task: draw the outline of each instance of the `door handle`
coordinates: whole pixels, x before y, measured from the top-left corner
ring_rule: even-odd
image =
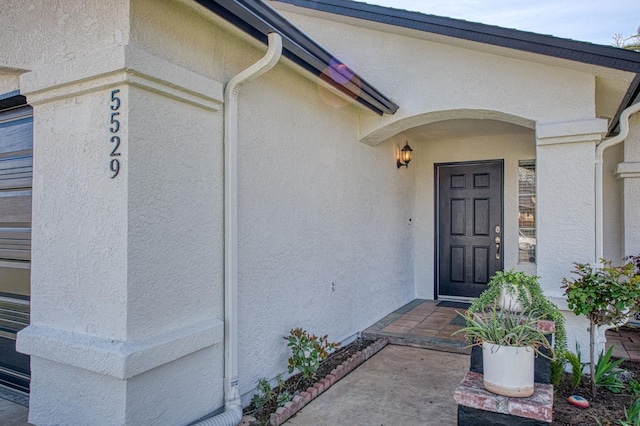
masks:
[[[497,236],[495,237],[496,249],[496,259],[500,259],[500,254],[501,240],[499,236]]]

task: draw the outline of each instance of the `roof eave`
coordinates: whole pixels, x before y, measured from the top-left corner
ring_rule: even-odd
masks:
[[[325,81],[346,95],[377,114],[394,114],[398,108],[396,104],[355,72],[347,68],[348,78],[339,78],[340,82],[327,77],[337,72],[341,76],[345,72],[336,68],[343,63],[300,30],[267,4],[260,0],[194,0],[198,3],[261,42],[266,44],[268,32],[276,32],[283,37],[283,55],[309,72]]]

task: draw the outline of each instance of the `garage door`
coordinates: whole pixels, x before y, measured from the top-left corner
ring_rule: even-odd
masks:
[[[5,107],[16,103],[14,97],[14,102],[0,101],[0,107],[4,104],[5,110],[0,109],[0,385],[6,386],[25,392],[29,390],[29,356],[15,352],[16,333],[29,324],[30,289],[31,231],[32,142],[32,109],[27,106],[19,106]]]

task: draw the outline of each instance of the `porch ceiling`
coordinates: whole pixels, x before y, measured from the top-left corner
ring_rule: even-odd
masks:
[[[510,123],[496,120],[484,119],[456,119],[440,121],[415,127],[405,131],[404,134],[412,140],[427,140],[460,139],[471,137],[512,134],[520,134],[533,133],[532,129]]]

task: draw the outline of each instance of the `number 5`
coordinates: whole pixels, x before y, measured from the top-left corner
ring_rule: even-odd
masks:
[[[115,125],[109,128],[111,133],[116,133],[119,131],[120,127],[120,122],[115,118],[118,114],[119,116],[119,112],[112,112],[111,115],[111,124]]]
[[[115,89],[111,91],[111,102],[114,102],[115,104],[110,106],[111,111],[115,111],[119,109],[121,103],[120,99],[116,94],[120,92],[120,89]]]

